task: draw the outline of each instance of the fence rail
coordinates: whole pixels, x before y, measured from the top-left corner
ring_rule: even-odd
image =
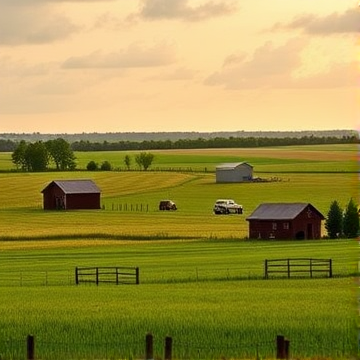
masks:
[[[289,278],[293,275],[307,275],[311,278],[317,275],[324,275],[330,278],[333,276],[332,267],[332,259],[324,259],[302,258],[289,258],[287,259],[271,259],[273,260],[266,259],[264,263],[264,275],[265,279],[269,279],[270,275],[281,275],[285,276]]]
[[[75,267],[75,284],[78,285],[81,283],[96,283],[97,286],[100,283],[112,283],[117,285],[122,284],[140,284],[139,273],[139,267]]]

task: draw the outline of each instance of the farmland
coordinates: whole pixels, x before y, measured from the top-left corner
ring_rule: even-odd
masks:
[[[0,172],[0,279],[1,303],[0,354],[2,359],[24,357],[26,334],[36,335],[38,357],[44,359],[143,358],[145,333],[151,332],[155,335],[155,358],[163,357],[163,340],[168,334],[174,338],[174,358],[239,358],[274,357],[274,340],[277,334],[285,334],[291,341],[291,354],[296,357],[352,358],[357,352],[357,308],[354,276],[357,272],[358,248],[355,240],[285,241],[247,241],[248,224],[245,219],[260,202],[275,201],[311,202],[325,215],[332,200],[337,199],[343,208],[351,197],[357,199],[357,148],[353,145],[261,149],[207,150],[155,152],[154,171],[143,172],[135,171],[44,173],[25,174],[14,172]],[[43,212],[41,190],[53,179],[93,178],[102,190],[102,209],[97,211]],[[335,278],[262,280],[264,258],[306,257],[333,258]],[[74,285],[74,270],[75,266],[138,266],[140,270],[140,286],[92,285]],[[258,183],[236,184],[215,184],[214,170],[217,163],[240,161],[245,159],[254,166],[255,176],[277,180]],[[216,198],[233,198],[244,206],[244,215],[214,216],[211,210]],[[124,153],[77,153],[79,168],[85,168],[88,161],[109,161],[116,167],[122,167]],[[161,198],[172,198],[180,209],[175,212],[160,212],[157,207]],[[12,168],[9,154],[0,154],[0,170]]]

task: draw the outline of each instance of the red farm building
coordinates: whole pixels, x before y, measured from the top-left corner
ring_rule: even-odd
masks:
[[[66,210],[75,209],[100,209],[100,190],[92,180],[86,180],[80,179],[78,180],[55,180],[50,183],[41,191],[43,194],[43,206],[44,210],[57,210],[62,209]]]
[[[317,239],[321,238],[321,221],[325,219],[323,215],[312,205],[308,203],[262,203],[255,210],[246,220],[249,221],[249,238],[266,239]]]

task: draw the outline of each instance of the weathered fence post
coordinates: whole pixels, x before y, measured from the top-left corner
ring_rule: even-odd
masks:
[[[100,268],[96,267],[96,285],[100,284],[99,283],[99,269]]]
[[[78,267],[76,267],[75,270],[75,284],[78,285],[79,283],[78,271]]]
[[[290,357],[290,340],[285,338],[285,353],[286,359],[289,359]]]
[[[153,335],[150,333],[149,332],[146,336],[146,341],[145,356],[145,360],[152,360],[153,358]]]
[[[165,340],[165,351],[164,360],[171,360],[172,358],[172,338],[170,337],[166,337]]]
[[[139,267],[136,267],[136,284],[138,285],[140,283],[139,276]]]
[[[290,278],[290,259],[287,259],[287,266],[288,278]]]
[[[332,278],[332,259],[329,259],[329,277]]]
[[[268,261],[269,260],[265,259],[265,274],[264,272],[265,279],[268,279]]]
[[[28,335],[27,338],[27,360],[34,360],[35,358],[35,343],[34,336],[30,335]]]
[[[279,359],[289,359],[289,353],[290,341],[283,336],[282,335],[278,335],[276,341],[277,345],[277,349],[276,358]]]

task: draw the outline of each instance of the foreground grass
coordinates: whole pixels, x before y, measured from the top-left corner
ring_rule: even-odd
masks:
[[[152,332],[155,338],[155,358],[162,357],[164,336],[173,336],[174,358],[237,358],[274,357],[276,335],[283,334],[291,340],[291,353],[293,357],[316,357],[349,358],[356,353],[356,306],[355,285],[353,277],[325,279],[293,279],[261,280],[264,258],[293,257],[333,257],[334,274],[350,274],[357,266],[356,241],[283,242],[195,241],[123,242],[83,240],[79,242],[70,241],[33,241],[1,243],[0,284],[2,296],[0,310],[3,315],[0,331],[0,341],[2,358],[24,358],[24,340],[29,333],[36,336],[38,358],[55,359],[143,358],[145,333]],[[117,266],[140,266],[140,286],[92,285],[74,285],[74,266]],[[248,275],[257,276],[258,280],[247,280]]]

